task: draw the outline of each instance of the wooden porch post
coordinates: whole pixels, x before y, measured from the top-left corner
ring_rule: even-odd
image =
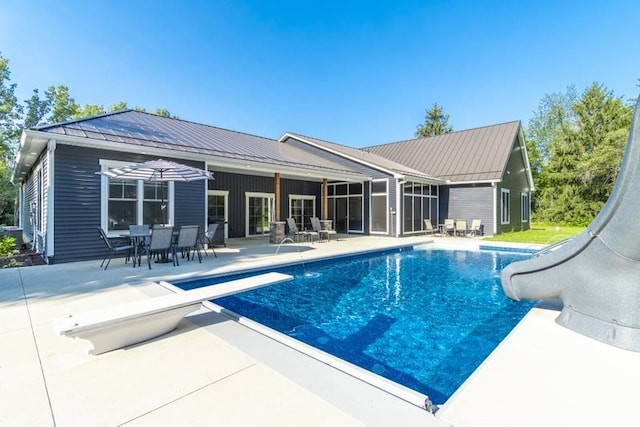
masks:
[[[322,220],[327,220],[328,218],[328,182],[327,178],[323,178],[322,189]]]
[[[280,173],[276,172],[274,175],[274,185],[275,189],[274,202],[275,206],[274,207],[275,212],[274,213],[274,220],[276,221],[280,221],[281,219],[280,204]]]

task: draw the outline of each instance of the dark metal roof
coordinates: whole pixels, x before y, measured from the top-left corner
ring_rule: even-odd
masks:
[[[370,153],[378,155],[441,179],[453,182],[468,182],[501,180],[512,148],[520,130],[520,121],[515,121],[502,124],[454,132],[427,138],[421,138],[362,148]]]
[[[383,169],[397,174],[435,181],[440,181],[434,175],[426,172],[414,169],[392,159],[359,149],[346,146],[339,144],[289,132],[285,136],[281,137],[281,141],[288,137],[292,137],[300,141],[313,144],[326,150],[352,159],[363,164],[367,164],[379,169]]]
[[[178,151],[197,153],[239,160],[255,161],[261,163],[315,169],[322,169],[361,176],[356,172],[348,169],[344,166],[322,157],[305,151],[299,148],[280,143],[276,140],[182,120],[170,118],[133,110],[129,110],[83,119],[50,125],[40,126],[33,129],[42,132],[108,142],[123,143],[145,147],[163,148]]]

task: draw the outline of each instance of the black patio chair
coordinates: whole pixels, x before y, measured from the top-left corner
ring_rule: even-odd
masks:
[[[211,248],[215,257],[217,258],[217,255],[215,251],[214,241],[214,237],[219,225],[218,223],[214,223],[209,225],[205,236],[207,241],[208,248]],[[205,253],[206,255],[206,251],[205,249]]]
[[[130,244],[127,244],[121,241],[116,241],[112,244],[109,238],[105,232],[101,227],[98,227],[100,237],[104,242],[107,247],[108,251],[103,259],[100,267],[105,269],[106,270],[112,258],[117,254],[126,253],[125,263],[130,259],[134,246]]]

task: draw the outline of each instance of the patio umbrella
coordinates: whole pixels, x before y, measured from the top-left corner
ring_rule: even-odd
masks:
[[[213,173],[205,170],[196,168],[178,163],[161,159],[157,159],[141,163],[133,164],[125,167],[108,169],[105,171],[96,172],[96,174],[104,175],[110,178],[129,179],[161,182],[161,209],[164,215],[164,224],[167,220],[164,191],[164,182],[169,181],[181,181],[185,182],[198,180],[213,179]]]

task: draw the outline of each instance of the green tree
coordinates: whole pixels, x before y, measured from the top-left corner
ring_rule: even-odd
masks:
[[[418,125],[415,135],[417,137],[431,137],[451,132],[453,130],[452,126],[448,123],[449,119],[449,115],[444,114],[442,107],[435,102],[432,107],[425,112],[425,119],[424,123]]]
[[[94,116],[105,114],[106,112],[105,108],[101,105],[93,104],[85,104],[85,107],[78,107],[76,112],[71,116],[72,119],[76,119]]]
[[[594,83],[586,89],[580,97],[571,104],[571,114],[554,123],[552,136],[546,140],[541,137],[537,144],[541,146],[546,143],[546,153],[548,160],[538,178],[539,184],[539,208],[537,212],[541,219],[554,222],[581,225],[588,225],[601,210],[610,194],[618,174],[632,116],[632,107],[616,97],[600,83]]]
[[[81,108],[69,94],[69,90],[67,86],[62,85],[54,86],[52,85],[47,89],[46,94],[47,99],[50,103],[51,107],[51,113],[47,120],[48,123],[57,123],[67,121],[77,116],[81,109]]]
[[[10,82],[11,73],[9,67],[9,61],[3,57],[0,52],[0,160],[5,164],[10,166],[13,162],[13,154],[18,144],[21,130],[18,125],[18,121],[22,113],[15,94],[16,84]]]
[[[17,189],[10,181],[10,168],[13,164],[14,160],[14,152],[18,145],[21,132],[19,122],[21,111],[15,94],[16,84],[10,82],[11,73],[9,67],[9,61],[3,57],[0,52],[0,223],[13,224],[13,217]]]
[[[41,99],[39,93],[38,89],[34,89],[33,94],[29,99],[25,101],[26,112],[24,117],[23,128],[27,129],[41,124],[46,115],[51,111],[50,102],[47,98]]]
[[[128,107],[127,102],[123,101],[121,101],[117,103],[109,106],[107,109],[108,112],[112,112],[124,110],[128,109]]]

